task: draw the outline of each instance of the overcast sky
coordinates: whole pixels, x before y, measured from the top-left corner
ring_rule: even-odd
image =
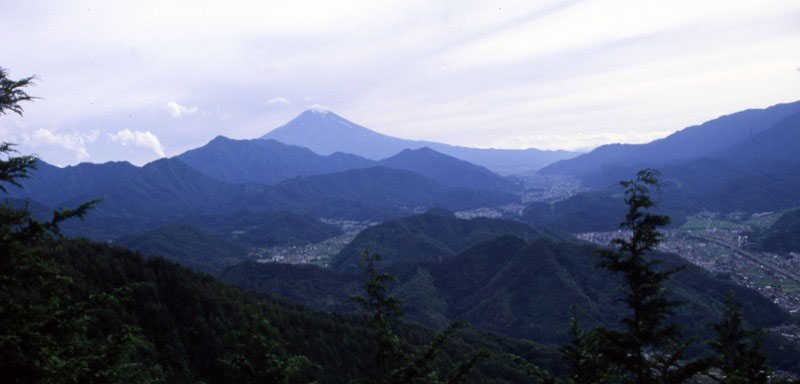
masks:
[[[19,142],[22,152],[33,152],[55,165],[123,160],[139,164],[199,146],[218,135],[253,139],[280,125],[313,104],[322,105],[348,119],[387,135],[481,147],[585,150],[608,142],[645,142],[724,114],[800,99],[800,1],[788,1],[476,1],[320,2],[296,1],[59,1],[4,0],[0,16],[0,64],[15,78],[36,74],[40,79],[30,93],[43,98],[25,106],[25,117],[0,116],[0,140]]]

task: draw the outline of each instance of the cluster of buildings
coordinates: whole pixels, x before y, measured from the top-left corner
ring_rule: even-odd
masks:
[[[671,230],[663,231],[665,237],[659,250],[680,255],[688,261],[722,277],[757,291],[794,315],[800,316],[800,257],[794,254],[782,255],[755,251],[743,248],[747,241],[741,229],[719,229],[711,228],[707,230]],[[610,240],[617,237],[625,237],[629,235],[622,230],[612,232],[591,232],[578,235],[583,240],[602,245],[608,245]]]
[[[345,233],[319,242],[300,245],[257,247],[249,250],[249,256],[259,262],[273,262],[282,263],[327,265],[330,258],[338,253],[355,238],[358,233],[376,223],[339,220],[323,220],[324,222],[340,227]]]

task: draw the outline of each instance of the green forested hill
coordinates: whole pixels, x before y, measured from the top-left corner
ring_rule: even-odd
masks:
[[[115,243],[128,248],[137,250],[148,256],[161,256],[199,271],[214,275],[219,273],[226,267],[240,263],[245,259],[246,250],[238,244],[189,226],[172,224],[164,226],[137,236],[129,236],[118,239]]]
[[[549,343],[562,343],[566,338],[572,305],[584,314],[584,326],[591,327],[600,325],[615,327],[625,310],[615,303],[619,279],[596,267],[598,259],[594,252],[597,246],[569,241],[556,241],[545,238],[528,241],[511,235],[482,242],[439,262],[397,261],[387,258],[381,268],[399,277],[392,293],[403,300],[409,319],[431,327],[440,327],[454,320],[467,320],[477,328],[511,336]],[[756,292],[719,279],[697,267],[689,266],[668,283],[674,298],[685,303],[673,318],[689,334],[704,340],[710,336],[712,324],[718,320],[726,292],[733,291],[743,306],[745,319],[751,327],[767,327],[794,322],[788,314]],[[332,271],[318,267],[263,264],[245,264],[228,269],[223,275],[223,279],[251,289],[273,292],[325,310],[349,310],[353,308],[348,299],[358,288],[358,276],[352,273]],[[775,365],[798,370],[795,359],[800,358],[800,348],[790,346],[774,337],[769,337],[767,350]],[[664,268],[687,263],[673,255],[663,254]]]
[[[313,364],[302,370],[293,382],[348,383],[355,379],[370,379],[374,373],[374,338],[361,316],[315,312],[298,305],[243,291],[160,258],[146,259],[129,250],[80,240],[64,240],[37,247],[37,252],[43,257],[56,263],[69,280],[69,298],[64,298],[65,302],[87,300],[100,294],[121,292],[121,301],[101,306],[98,311],[89,312],[90,338],[105,337],[123,329],[133,329],[141,345],[135,358],[136,363],[162,373],[168,383],[192,383],[200,381],[211,383],[230,382],[219,359],[234,350],[232,335],[242,324],[242,307],[259,304],[264,317],[275,330],[270,337],[276,344],[280,356],[303,355]],[[497,352],[477,368],[467,381],[473,383],[509,383],[526,381],[523,368],[504,356],[509,353],[522,356],[543,366],[558,369],[559,365],[552,350],[529,343],[480,333],[468,329],[455,333],[446,344],[444,353],[434,365],[450,370],[456,360],[475,352],[482,347]],[[427,343],[433,336],[432,332],[415,326],[402,326],[397,331],[412,349]],[[44,286],[34,285],[27,288],[28,303],[36,305],[36,297],[48,297],[49,292],[39,292]],[[8,368],[11,361],[5,358],[0,370]],[[6,299],[9,292],[4,289],[0,293],[0,298]]]
[[[244,211],[227,214],[192,216],[179,220],[179,223],[206,231],[236,243],[249,246],[297,245],[318,242],[343,233],[338,227],[324,223],[312,217],[284,211],[265,213],[256,213]]]
[[[365,249],[380,254],[388,262],[410,261],[423,262],[439,261],[482,241],[506,234],[517,235],[526,238],[534,236],[538,233],[524,224],[514,221],[484,218],[460,219],[447,210],[436,209],[420,215],[416,215],[382,223],[364,230],[344,249],[331,261],[331,268],[342,270],[353,270],[357,268],[360,252]]]
[[[782,216],[768,229],[761,233],[757,234],[758,240],[758,247],[763,250],[768,252],[785,253],[793,252],[800,253],[800,208],[787,213]]]

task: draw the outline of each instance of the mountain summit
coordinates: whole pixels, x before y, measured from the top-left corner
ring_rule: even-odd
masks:
[[[273,139],[284,143],[302,146],[322,155],[327,155],[339,152],[355,154],[376,160],[396,154],[406,148],[416,148],[420,146],[412,141],[393,138],[373,131],[347,120],[323,107],[313,106],[287,123],[264,135],[261,139]]]
[[[261,139],[273,139],[284,143],[306,147],[321,155],[327,155],[337,152],[349,153],[375,160],[383,159],[394,155],[405,149],[417,149],[428,147],[438,152],[494,170],[523,169],[537,169],[555,161],[575,157],[577,153],[562,151],[544,151],[536,149],[513,150],[505,149],[483,149],[462,147],[433,142],[402,139],[382,134],[350,121],[321,106],[313,106],[285,124],[267,133]]]

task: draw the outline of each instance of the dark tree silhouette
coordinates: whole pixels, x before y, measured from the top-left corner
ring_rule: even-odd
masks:
[[[599,330],[595,329],[588,332],[584,331],[580,328],[580,318],[578,314],[574,313],[571,320],[569,332],[570,338],[570,342],[562,346],[559,350],[562,356],[570,368],[570,372],[564,384],[602,384],[614,382],[610,362],[602,355],[603,335]]]
[[[442,378],[437,370],[433,368],[434,359],[440,352],[448,337],[460,327],[461,323],[455,323],[436,335],[421,353],[413,354],[405,353],[400,339],[394,330],[394,325],[401,319],[403,314],[399,300],[389,296],[387,284],[397,279],[388,273],[379,273],[374,264],[382,258],[376,254],[371,254],[364,250],[361,257],[363,272],[366,281],[364,285],[366,297],[353,297],[354,301],[370,314],[368,324],[377,337],[377,350],[376,359],[379,365],[379,383],[391,384],[425,383],[432,384],[456,384],[462,382],[465,377],[480,361],[488,356],[487,350],[481,350],[458,364],[448,378]]]
[[[4,115],[10,111],[19,115],[23,115],[23,109],[19,102],[34,100],[35,97],[28,95],[24,88],[34,84],[35,76],[28,77],[18,80],[14,80],[8,79],[8,71],[0,66],[0,115]]]
[[[726,297],[722,320],[714,326],[716,337],[708,343],[717,354],[713,365],[721,371],[719,375],[711,375],[718,383],[729,384],[760,384],[768,382],[768,370],[765,364],[767,359],[760,351],[760,341],[758,332],[749,331],[743,328],[740,305],[735,302],[731,291]]]
[[[668,269],[659,268],[660,260],[649,255],[662,240],[664,236],[656,229],[669,223],[669,217],[648,212],[657,205],[650,197],[650,187],[658,186],[659,171],[651,169],[639,171],[635,180],[621,182],[625,192],[628,211],[621,227],[631,231],[630,239],[616,238],[611,241],[612,249],[598,251],[601,258],[600,265],[612,273],[619,273],[623,276],[622,300],[630,310],[630,314],[622,319],[623,329],[619,331],[602,329],[606,340],[604,353],[619,370],[622,380],[638,384],[655,383],[682,383],[706,369],[708,360],[685,361],[684,353],[691,341],[682,341],[676,324],[666,321],[680,303],[670,300],[663,283],[682,268]]]

